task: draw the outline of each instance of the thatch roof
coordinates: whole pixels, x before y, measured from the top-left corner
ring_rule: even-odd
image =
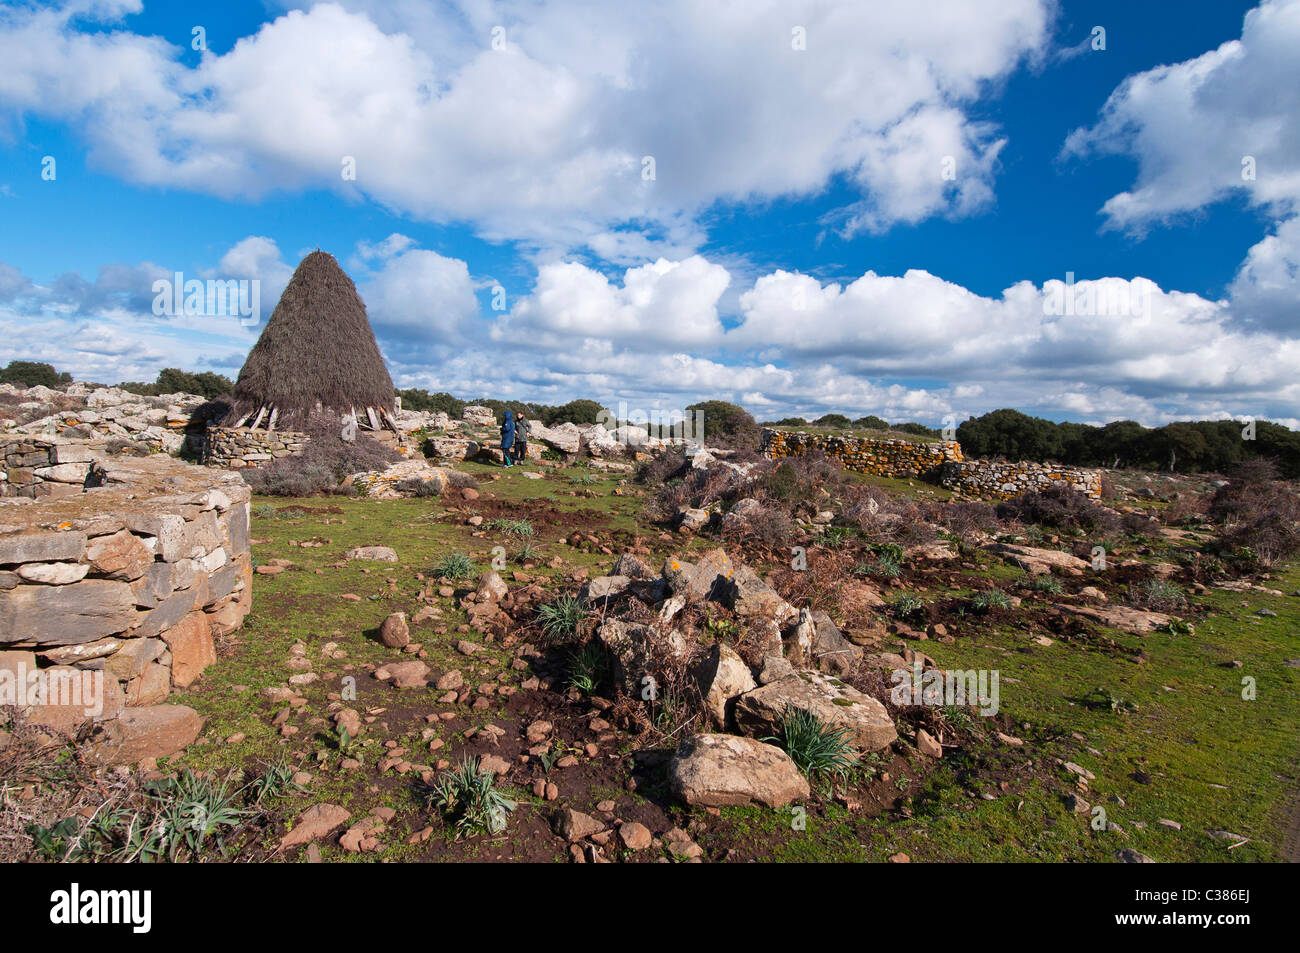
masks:
[[[341,414],[373,408],[377,413],[394,410],[394,388],[354,284],[332,256],[317,249],[301,261],[238,376],[226,425],[233,425],[263,407],[277,411],[276,429],[300,428],[318,407]]]

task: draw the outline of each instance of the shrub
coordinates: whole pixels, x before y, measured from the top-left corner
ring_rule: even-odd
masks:
[[[1208,506],[1208,515],[1216,524],[1215,549],[1229,561],[1246,570],[1253,569],[1256,564],[1268,567],[1300,551],[1300,498],[1291,487],[1276,480],[1277,468],[1271,461],[1256,459],[1242,464],[1230,474],[1230,482],[1216,491]]]
[[[338,419],[332,414],[316,414],[303,427],[309,439],[302,453],[276,459],[266,466],[244,471],[244,480],[258,493],[269,495],[300,496],[337,492],[344,477],[360,472],[385,469],[389,464],[404,459],[400,454],[360,432],[352,442],[342,440],[342,427]]]
[[[163,368],[154,383],[134,382],[121,382],[118,387],[131,393],[148,397],[155,397],[159,395],[181,393],[198,395],[210,400],[231,393],[235,384],[228,377],[212,372],[191,373],[175,368]]]
[[[469,555],[461,552],[455,552],[445,555],[433,568],[434,576],[453,581],[466,579],[474,576],[475,568],[473,562]]]
[[[999,589],[994,588],[977,593],[970,601],[971,607],[976,611],[982,613],[987,612],[992,609],[1005,609],[1010,608],[1012,604],[1010,598]]]
[[[603,646],[595,642],[591,642],[572,652],[569,657],[568,685],[586,695],[593,695],[605,677],[608,669],[608,660]]]
[[[994,506],[981,502],[959,502],[944,507],[940,517],[948,531],[963,540],[977,532],[994,532],[998,527],[998,515]]]
[[[637,470],[634,478],[637,483],[647,485],[662,485],[673,479],[683,476],[688,471],[688,463],[683,449],[674,449],[656,455],[654,458],[640,465]]]
[[[761,487],[767,497],[787,503],[816,499],[819,489],[841,485],[844,477],[843,467],[838,459],[826,456],[818,450],[804,455],[785,459],[763,475]]]
[[[1186,606],[1186,597],[1181,587],[1164,579],[1154,578],[1146,580],[1134,589],[1130,588],[1130,601],[1138,607],[1161,612],[1176,610]]]
[[[857,765],[857,759],[846,728],[835,729],[825,724],[812,712],[787,704],[782,714],[777,735],[762,739],[766,743],[774,743],[783,749],[810,781],[847,780]]]
[[[435,783],[428,797],[429,804],[454,824],[457,838],[472,836],[478,833],[498,834],[506,828],[509,815],[518,805],[496,788],[495,776],[481,767],[479,757],[465,758],[458,767],[443,773]]]
[[[888,604],[888,611],[890,615],[899,620],[906,620],[924,612],[927,605],[925,601],[914,595],[906,594],[895,599]]]
[[[1158,534],[1161,524],[1146,514],[1132,512],[1122,515],[1120,522],[1120,527],[1123,532],[1132,536],[1146,536]]]
[[[801,533],[797,525],[785,512],[770,506],[762,506],[749,515],[745,524],[745,532],[755,540],[773,550],[785,550]]]
[[[396,391],[397,396],[401,398],[403,410],[430,412],[443,412],[453,419],[458,420],[462,418],[466,402],[444,392],[430,393],[418,387]]]
[[[875,415],[867,415],[853,421],[853,426],[859,428],[883,431],[887,431],[891,428],[889,424],[886,420]]]
[[[1034,576],[1028,585],[1035,591],[1042,592],[1054,595],[1059,595],[1064,592],[1064,588],[1062,584],[1056,577],[1050,575]]]
[[[553,640],[565,640],[573,638],[586,615],[587,607],[581,598],[571,595],[562,595],[555,600],[539,607],[537,611],[537,617],[544,633]]]
[[[871,550],[874,554],[874,558],[862,561],[855,567],[854,572],[860,575],[870,575],[885,578],[899,578],[902,574],[904,563],[904,552],[902,547],[891,543],[873,545]]]
[[[996,509],[997,517],[1004,520],[1015,519],[1021,522],[1062,530],[1076,530],[1107,534],[1117,532],[1121,521],[1115,513],[1098,505],[1085,495],[1065,484],[1052,484],[1040,490],[1031,491],[999,504]]]
[[[411,477],[400,481],[393,486],[395,490],[404,495],[419,498],[437,497],[441,495],[441,491],[437,482],[416,477]]]

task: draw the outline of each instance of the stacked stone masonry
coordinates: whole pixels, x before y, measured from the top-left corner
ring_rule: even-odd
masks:
[[[925,478],[964,496],[986,499],[1006,499],[1062,481],[1095,500],[1101,497],[1101,471],[1048,464],[965,460],[957,442],[928,443],[860,438],[792,431],[765,429],[762,434],[764,454],[775,459],[819,451],[840,461],[846,469],[892,478]]]
[[[251,430],[247,428],[209,427],[206,433],[203,457],[204,463],[210,466],[232,469],[261,466],[277,458],[301,452],[309,438],[305,433],[290,431]]]
[[[239,477],[157,456],[147,458],[105,457],[108,480],[105,486],[44,499],[17,496],[0,501],[0,684],[12,690],[22,672],[28,681],[48,685],[69,675],[95,687],[96,698],[58,699],[17,704],[28,720],[58,736],[95,735],[109,760],[139,760],[141,734],[182,747],[197,731],[197,715],[182,705],[162,705],[174,688],[189,687],[216,658],[214,640],[240,627],[251,605],[252,580],[249,531],[249,488]]]
[[[1004,462],[973,460],[961,462],[947,463],[940,467],[937,477],[938,484],[961,494],[984,499],[1007,499],[1057,483],[1066,483],[1076,490],[1094,499],[1100,499],[1102,494],[1101,471],[1073,468],[1050,464]]]
[[[841,462],[846,469],[894,478],[920,478],[934,471],[945,462],[963,460],[961,449],[957,442],[927,443],[899,440],[882,440],[793,431],[763,429],[763,453],[775,459],[791,456],[800,456],[816,450]]]
[[[0,497],[44,498],[81,492],[91,461],[104,459],[106,452],[102,445],[61,439],[29,436],[0,435]]]

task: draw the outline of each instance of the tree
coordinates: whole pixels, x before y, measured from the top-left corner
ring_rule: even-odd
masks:
[[[936,437],[940,436],[940,431],[934,428],[915,422],[907,422],[891,427],[896,431],[921,436]]]
[[[709,445],[725,449],[757,449],[759,442],[759,428],[753,417],[738,405],[723,401],[712,400],[692,404],[684,409],[690,416],[699,410],[703,416],[704,440]]]
[[[822,416],[815,421],[816,426],[831,428],[847,429],[851,427],[852,423],[849,418],[841,414],[835,413],[831,413]]]
[[[159,373],[155,382],[151,384],[136,382],[123,382],[118,385],[120,389],[145,396],[154,396],[179,393],[200,395],[209,400],[230,394],[234,387],[234,382],[225,376],[208,371],[196,373],[192,373],[176,368],[164,368]]]
[[[876,415],[868,415],[853,421],[853,426],[859,428],[886,431],[891,429],[888,422]]]
[[[567,422],[584,426],[599,423],[604,407],[596,401],[587,399],[575,399],[557,407],[542,405],[531,405],[530,409],[544,426]]]
[[[52,388],[63,387],[72,382],[72,376],[67,373],[60,373],[50,363],[14,360],[0,371],[0,383],[22,384],[28,387],[41,386]]]
[[[1041,462],[1061,459],[1064,448],[1060,433],[1053,422],[1029,416],[1011,409],[999,409],[977,418],[970,418],[958,427],[957,438],[966,455],[978,457],[1003,456],[1009,459]]]
[[[431,393],[419,388],[411,388],[395,392],[402,399],[402,407],[407,410],[433,413],[442,412],[457,420],[462,418],[466,402],[444,392]]]
[[[1184,470],[1198,469],[1204,456],[1206,448],[1206,441],[1203,435],[1193,424],[1186,422],[1175,422],[1152,431],[1146,443],[1150,458],[1157,466],[1166,463],[1169,471],[1174,472],[1181,458]]]

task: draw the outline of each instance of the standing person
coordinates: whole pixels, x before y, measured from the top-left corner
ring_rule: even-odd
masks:
[[[520,411],[517,415],[514,446],[514,462],[518,464],[526,464],[527,454],[528,431],[530,423],[524,412]]]
[[[513,411],[505,410],[504,419],[500,429],[501,437],[500,449],[503,451],[504,467],[509,469],[512,465],[511,454],[515,439],[516,428]]]

